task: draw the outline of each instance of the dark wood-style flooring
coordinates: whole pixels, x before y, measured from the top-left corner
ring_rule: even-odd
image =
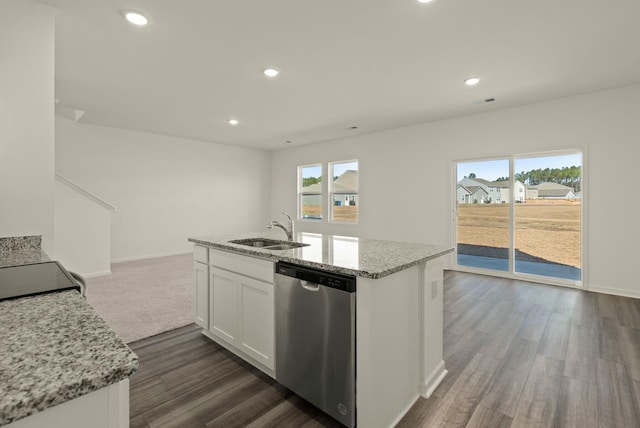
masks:
[[[622,427],[640,427],[640,300],[458,272],[447,272],[445,276],[445,345],[445,360],[449,373],[430,399],[420,398],[398,426],[403,427]],[[191,325],[130,344],[140,358],[140,369],[131,379],[131,427],[341,427],[338,423],[276,383],[272,379],[201,335],[197,326]]]

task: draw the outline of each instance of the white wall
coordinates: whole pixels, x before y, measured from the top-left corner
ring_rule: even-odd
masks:
[[[267,152],[120,129],[78,123],[56,116],[56,171],[118,208],[112,215],[112,260],[118,261],[191,251],[192,244],[187,242],[188,237],[214,233],[222,234],[264,229],[269,217],[269,156]]]
[[[380,132],[273,152],[271,164],[272,202],[270,215],[277,219],[281,210],[296,212],[296,165],[356,158],[360,160],[360,221],[358,225],[333,225],[298,222],[298,231],[317,231],[355,236],[453,245],[450,232],[452,222],[450,213],[452,160],[458,160],[588,146],[588,186],[589,208],[587,213],[588,255],[585,264],[587,289],[640,297],[640,284],[636,279],[635,265],[640,232],[637,223],[640,201],[627,196],[628,186],[635,186],[640,154],[640,85],[622,88]]]
[[[43,247],[50,256],[54,256],[54,59],[54,9],[34,0],[3,0],[0,4],[0,236],[43,235]]]
[[[55,187],[55,232],[56,236],[55,247],[56,258],[69,270],[87,277],[109,274],[111,270],[111,212],[60,181],[56,180]]]

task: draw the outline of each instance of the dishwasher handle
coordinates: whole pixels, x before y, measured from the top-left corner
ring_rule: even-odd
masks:
[[[301,287],[309,291],[315,292],[319,291],[320,285],[316,283],[309,282],[304,280],[299,280],[300,282]]]

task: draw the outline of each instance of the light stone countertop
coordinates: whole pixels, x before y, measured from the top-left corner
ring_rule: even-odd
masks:
[[[228,242],[232,240],[255,238],[259,237],[287,241],[283,232],[277,233],[270,231],[221,236],[188,237],[188,241],[195,244],[262,258],[275,261],[283,261],[305,266],[344,274],[376,279],[392,274],[418,264],[444,255],[453,251],[452,247],[424,244],[420,244],[331,235],[300,232],[295,234],[294,241],[310,244],[309,246],[286,250],[270,250],[232,243]]]
[[[78,292],[74,290],[0,301],[0,427],[30,415],[118,382],[132,375],[138,369],[138,357],[111,329]],[[51,260],[42,249],[40,236],[0,238],[0,268],[49,262]]]
[[[41,240],[40,236],[27,236],[23,237],[6,237],[0,238],[0,267],[8,267],[28,264],[32,264],[51,261],[49,257],[41,248]]]
[[[7,424],[40,411],[118,382],[132,375],[138,369],[138,357],[111,329],[77,291],[65,291],[0,302],[0,426]]]

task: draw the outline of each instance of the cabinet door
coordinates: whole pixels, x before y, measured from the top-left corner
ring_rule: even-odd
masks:
[[[209,268],[206,264],[198,262],[194,262],[195,278],[195,306],[196,310],[195,317],[195,323],[203,328],[208,329],[209,325]]]
[[[270,369],[274,369],[274,285],[242,276],[238,276],[241,307],[241,330],[239,347],[245,353]]]
[[[240,330],[238,314],[240,310],[239,301],[239,290],[237,284],[237,275],[214,267],[210,267],[210,296],[209,309],[210,307],[209,319],[210,323],[209,330],[211,334],[231,344],[238,346]]]

